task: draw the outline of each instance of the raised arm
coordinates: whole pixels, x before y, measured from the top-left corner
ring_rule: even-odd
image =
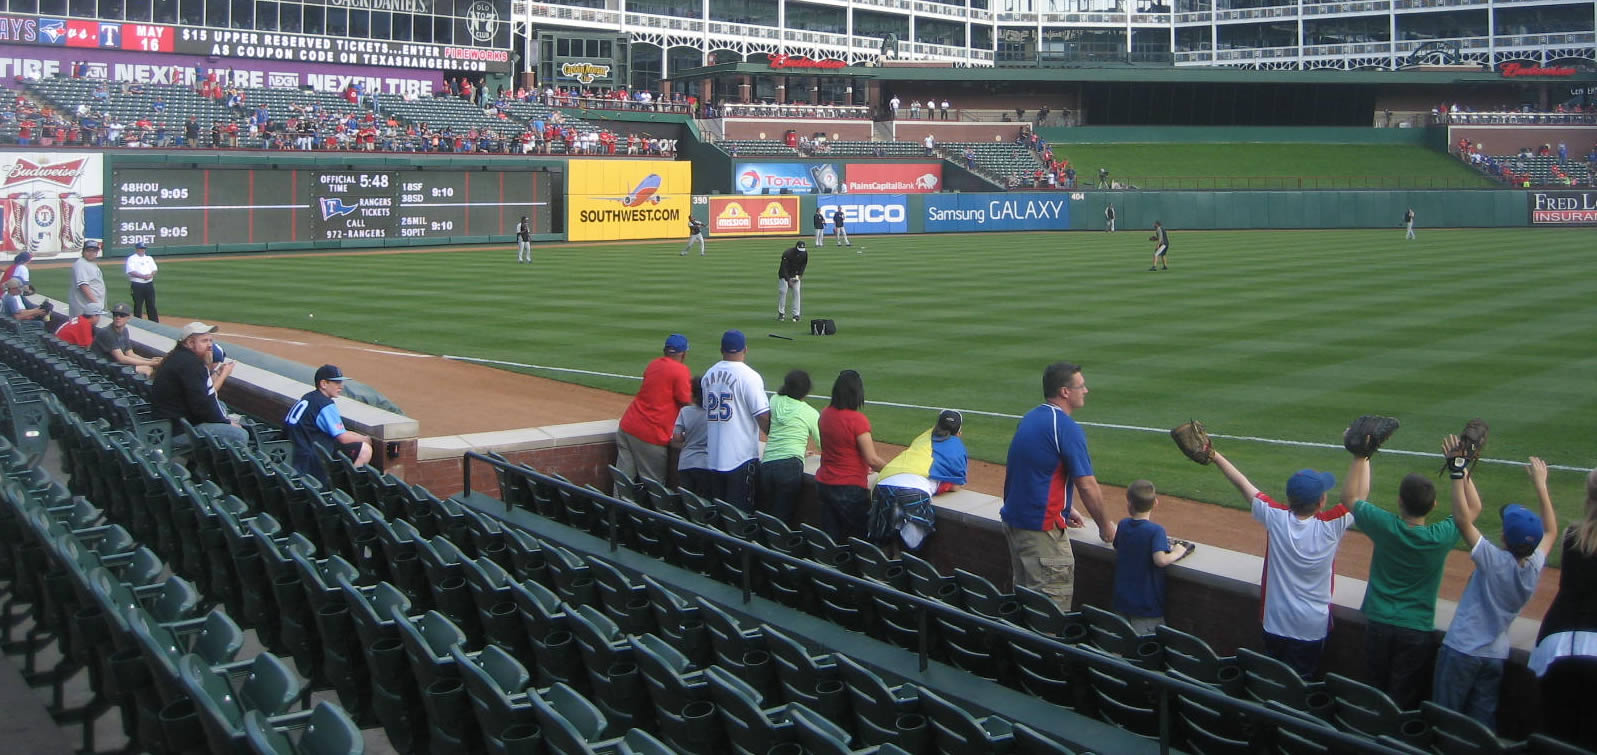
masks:
[[[1455,524],[1467,545],[1473,550],[1481,535],[1474,525],[1480,511],[1478,492],[1474,490],[1473,480],[1467,475],[1451,480],[1451,501]],[[1441,446],[1445,457],[1458,445],[1457,435],[1449,435],[1444,438]]]
[[[1345,506],[1351,509],[1355,501],[1368,499],[1371,481],[1371,464],[1369,458],[1355,456],[1352,461],[1342,488],[1340,502]]]
[[[1227,479],[1242,495],[1245,501],[1250,504],[1259,493],[1259,489],[1246,477],[1225,457],[1218,451],[1213,451],[1213,462],[1220,469]]]
[[[1545,555],[1549,554],[1558,537],[1556,514],[1547,485],[1547,466],[1544,460],[1534,456],[1529,459],[1527,470],[1537,494],[1540,505],[1540,514],[1544,528],[1543,537],[1538,549]]]

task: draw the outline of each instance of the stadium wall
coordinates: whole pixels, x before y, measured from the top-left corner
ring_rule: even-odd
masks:
[[[1121,230],[1149,228],[1159,219],[1171,230],[1399,228],[1404,210],[1413,207],[1422,227],[1521,227],[1529,225],[1535,193],[1507,190],[1343,190],[1337,191],[1046,191],[990,193],[862,194],[806,194],[786,198],[794,202],[799,220],[796,230],[760,235],[798,235],[812,233],[808,220],[817,206],[842,206],[853,234],[1024,231],[1102,231],[1105,205],[1113,202]],[[742,211],[759,216],[763,202],[782,198],[760,194],[726,196],[743,204]],[[716,231],[715,218],[704,201],[695,201],[695,212]]]
[[[1266,143],[1396,145],[1435,146],[1432,131],[1446,133],[1443,128],[1381,128],[1318,126],[1296,127],[1204,126],[1082,126],[1078,127],[1044,127],[1037,130],[1041,137],[1055,144]]]

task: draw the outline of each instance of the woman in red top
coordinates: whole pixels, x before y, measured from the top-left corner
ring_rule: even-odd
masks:
[[[868,474],[882,469],[886,462],[876,454],[868,419],[858,410],[864,403],[863,381],[855,370],[843,370],[834,382],[829,406],[821,411],[818,423],[821,440],[821,461],[815,476],[818,496],[821,505],[822,529],[840,544],[850,537],[866,538],[869,503]]]

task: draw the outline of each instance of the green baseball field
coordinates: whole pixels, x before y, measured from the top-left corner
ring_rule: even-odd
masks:
[[[1100,480],[1115,484],[1148,477],[1164,492],[1237,507],[1242,502],[1217,471],[1187,461],[1168,439],[1167,428],[1196,417],[1220,436],[1215,443],[1265,490],[1279,493],[1289,473],[1304,466],[1346,472],[1340,433],[1360,413],[1391,414],[1404,424],[1375,463],[1376,502],[1393,506],[1398,480],[1407,472],[1435,473],[1440,438],[1476,415],[1491,423],[1492,434],[1477,474],[1487,509],[1482,528],[1495,531],[1496,508],[1508,502],[1536,503],[1521,463],[1537,454],[1553,465],[1552,494],[1564,521],[1582,511],[1584,471],[1593,465],[1591,429],[1597,422],[1597,298],[1589,263],[1591,230],[1432,230],[1406,242],[1401,231],[1171,232],[1170,271],[1149,272],[1148,228],[1118,232],[856,236],[854,249],[814,248],[804,284],[803,323],[775,322],[776,270],[780,253],[794,238],[711,240],[708,256],[680,257],[680,242],[540,246],[532,265],[517,265],[513,247],[429,253],[212,259],[163,265],[161,308],[194,316],[298,328],[431,353],[515,363],[529,373],[630,394],[642,369],[671,331],[691,338],[690,366],[700,372],[715,361],[720,332],[739,327],[749,336],[749,360],[774,391],[788,369],[807,369],[823,395],[842,368],[863,373],[876,438],[903,444],[930,425],[943,406],[966,411],[965,439],[976,457],[1002,463],[1016,417],[1039,403],[1042,367],[1056,359],[1081,363],[1091,392],[1082,411]],[[65,299],[67,270],[36,271],[39,289]],[[835,336],[808,336],[809,318],[835,319]],[[126,297],[119,271],[107,269],[113,299]]]

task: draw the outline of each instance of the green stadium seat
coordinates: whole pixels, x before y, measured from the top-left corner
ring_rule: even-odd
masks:
[[[1010,752],[1014,745],[1013,727],[1009,722],[996,716],[978,717],[921,686],[919,693],[921,707],[930,721],[935,732],[935,748],[940,755],[960,755],[973,752],[1000,753]]]
[[[1335,701],[1330,720],[1339,728],[1372,738],[1391,737],[1411,746],[1425,747],[1431,739],[1430,729],[1418,711],[1403,711],[1383,692],[1376,688],[1337,674],[1330,673],[1325,676],[1325,688]]]
[[[458,645],[450,648],[470,698],[486,751],[494,755],[509,755],[505,733],[514,726],[536,725],[537,715],[530,699],[537,694],[528,690],[532,677],[517,660],[497,646],[489,644],[476,654],[469,655]]]
[[[286,732],[292,727],[278,728],[268,717],[259,711],[247,711],[244,720],[246,737],[250,750],[257,755],[364,755],[365,745],[359,729],[343,710],[333,703],[323,702],[313,708],[297,741],[291,740]]]

